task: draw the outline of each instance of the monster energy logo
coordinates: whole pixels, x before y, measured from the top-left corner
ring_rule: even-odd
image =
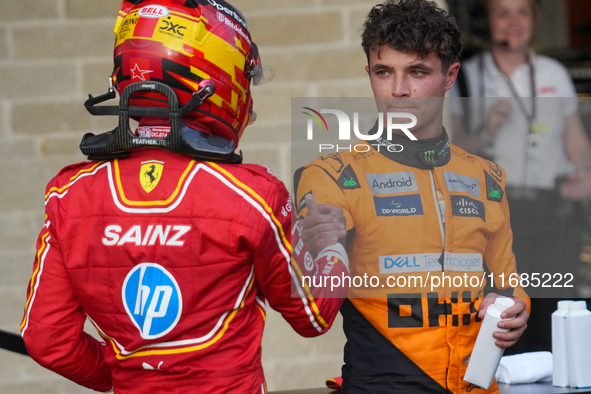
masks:
[[[424,157],[425,161],[431,163],[436,164],[435,159],[435,151],[433,150],[429,150],[424,152]]]

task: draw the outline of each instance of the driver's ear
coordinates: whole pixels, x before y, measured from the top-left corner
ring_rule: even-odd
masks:
[[[455,82],[457,78],[458,73],[461,66],[459,62],[458,62],[451,64],[447,71],[445,87],[445,91],[447,92],[452,87]]]

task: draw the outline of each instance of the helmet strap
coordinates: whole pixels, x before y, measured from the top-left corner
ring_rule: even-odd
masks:
[[[148,82],[136,82],[129,85],[122,91],[119,106],[96,106],[110,99],[114,99],[116,95],[114,89],[110,88],[108,93],[95,97],[89,95],[89,99],[85,102],[85,106],[92,115],[119,115],[119,124],[114,130],[97,135],[90,133],[85,134],[80,145],[81,152],[91,160],[103,160],[115,158],[126,157],[131,150],[144,147],[156,147],[188,155],[200,160],[207,160],[223,162],[238,163],[242,162],[242,156],[234,153],[235,147],[234,141],[227,140],[217,135],[210,135],[201,131],[193,129],[183,123],[182,117],[201,105],[215,90],[213,83],[205,84],[199,91],[194,93],[192,99],[184,106],[180,108],[177,94],[167,85],[159,82],[152,81]],[[129,126],[129,116],[138,116],[169,117],[171,130],[167,137],[161,138],[139,137],[132,132]],[[169,106],[165,108],[161,107],[130,107],[129,102],[132,95],[139,91],[144,91],[160,93],[167,97]]]

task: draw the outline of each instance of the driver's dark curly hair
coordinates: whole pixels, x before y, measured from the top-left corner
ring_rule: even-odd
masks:
[[[374,6],[369,13],[363,26],[362,45],[368,59],[371,49],[377,49],[386,45],[398,51],[410,54],[416,54],[423,59],[427,58],[430,53],[435,53],[441,61],[443,70],[447,70],[451,64],[458,61],[462,46],[460,38],[460,33],[454,18],[445,11],[437,6],[433,1],[421,0],[388,0],[384,3]]]

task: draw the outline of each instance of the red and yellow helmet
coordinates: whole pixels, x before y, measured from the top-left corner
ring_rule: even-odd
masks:
[[[262,69],[257,47],[252,41],[245,19],[238,10],[223,0],[137,0],[123,1],[114,30],[115,35],[113,82],[120,94],[127,85],[140,81],[157,81],[170,86],[178,96],[181,105],[187,104],[195,92],[213,82],[215,89],[214,94],[185,117],[203,126],[204,130],[234,142],[236,147],[252,113],[251,80],[256,85],[262,77]],[[130,104],[136,106],[167,106],[165,97],[157,93],[142,92],[134,94]]]

